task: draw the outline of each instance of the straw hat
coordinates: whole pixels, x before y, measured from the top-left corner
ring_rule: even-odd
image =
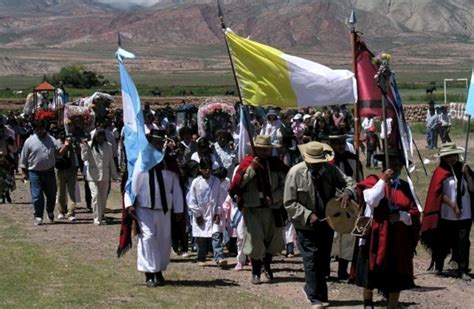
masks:
[[[255,139],[254,140],[254,147],[267,148],[277,148],[281,146],[282,145],[276,144],[272,144],[271,140],[271,136],[265,135],[257,135]]]
[[[309,143],[297,145],[305,162],[311,164],[328,162],[333,160],[335,155],[333,149],[328,145],[323,143],[317,142],[309,142]]]
[[[442,144],[437,155],[439,157],[447,156],[449,155],[456,154],[460,154],[464,153],[465,149],[461,147],[457,147],[455,143],[445,143],[443,144]]]

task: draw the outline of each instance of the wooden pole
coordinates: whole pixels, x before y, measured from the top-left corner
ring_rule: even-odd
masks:
[[[349,23],[351,27],[352,54],[353,64],[353,70],[355,78],[357,79],[357,71],[358,73],[357,64],[357,52],[356,48],[357,40],[357,33],[355,27],[356,23],[356,19],[354,10],[352,10],[350,18]],[[359,107],[357,99],[354,103],[354,144],[357,157],[359,161],[359,149],[360,145],[359,141],[360,137],[360,130]],[[356,171],[355,180],[357,181],[360,177],[361,172],[360,169],[360,164],[356,164]]]
[[[229,45],[227,41],[227,37],[225,36],[226,26],[224,20],[224,19],[219,0],[217,0],[218,8],[218,16],[221,22],[221,26],[224,33],[224,37],[226,48],[230,62],[233,74],[234,79],[237,89],[238,96],[241,103],[241,108],[245,107],[244,101],[243,101],[239,84],[234,64]],[[246,114],[244,110],[244,117],[245,125],[246,125],[252,151],[255,155],[255,148],[253,140],[253,137],[251,132],[250,121],[247,116],[247,112]]]
[[[464,159],[464,163],[468,162],[467,161],[468,146],[469,142],[470,129],[471,119],[471,115],[468,114],[468,118],[466,138],[465,143]]]
[[[389,165],[388,141],[388,131],[386,111],[387,105],[387,88],[391,72],[390,72],[389,68],[382,64],[379,69],[375,77],[378,81],[378,85],[382,93],[382,124],[384,131],[384,137],[383,141],[385,161],[387,169]]]

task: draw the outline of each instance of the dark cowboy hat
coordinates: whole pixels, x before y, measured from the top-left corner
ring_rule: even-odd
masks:
[[[389,148],[388,151],[389,160],[397,160],[403,164],[404,166],[405,164],[405,157],[402,150],[391,148]],[[374,155],[374,158],[375,160],[385,162],[385,153],[381,153]]]
[[[146,135],[148,139],[153,139],[162,140],[162,141],[166,140],[166,131],[164,130],[153,129]]]

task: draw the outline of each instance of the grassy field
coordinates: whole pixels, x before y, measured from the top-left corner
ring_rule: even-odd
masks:
[[[159,90],[162,96],[177,96],[181,95],[183,91],[192,91],[193,95],[198,96],[222,96],[228,91],[234,91],[236,94],[236,89],[233,77],[229,72],[224,70],[215,72],[180,72],[161,74],[154,72],[149,72],[131,73],[141,95],[148,96]],[[12,76],[0,79],[0,98],[24,98],[38,84],[42,81],[42,76]],[[444,103],[444,92],[442,86],[437,85],[437,90],[431,95],[426,95],[425,89],[431,85],[427,82],[423,83],[417,82],[404,82],[400,86],[400,93],[404,104],[415,104],[426,103],[431,100],[440,103]],[[118,79],[118,74],[109,74],[103,76],[111,82],[109,86],[91,89],[77,89],[67,88],[68,92],[74,97],[85,95],[89,95],[96,91],[100,91],[107,92],[120,90],[120,85]],[[448,85],[447,92],[447,102],[466,102],[467,96],[467,90],[464,85]],[[14,95],[13,90],[23,90],[22,95]]]
[[[184,308],[286,308],[274,300],[250,293],[235,292],[231,287],[238,285],[235,281],[225,278],[217,279],[209,274],[200,274],[198,279],[191,270],[197,266],[191,263],[186,268],[172,267],[165,273],[168,285],[155,289],[145,288],[143,274],[136,272],[136,243],[131,251],[121,259],[117,259],[114,253],[118,234],[118,226],[105,226],[101,235],[91,227],[81,231],[67,228],[63,230],[60,223],[42,228],[22,226],[11,213],[0,217],[0,262],[3,266],[0,275],[0,308]],[[115,186],[108,199],[108,206],[113,210],[120,204],[120,194]],[[54,234],[64,230],[69,234],[65,239]],[[29,212],[16,214],[29,217]],[[35,238],[32,232],[44,235]],[[83,248],[92,244],[100,247]]]

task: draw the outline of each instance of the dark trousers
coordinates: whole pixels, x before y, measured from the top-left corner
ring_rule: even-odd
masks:
[[[187,220],[184,213],[183,214],[180,221],[176,221],[174,218],[172,221],[172,245],[173,249],[176,253],[181,252],[183,253],[188,251],[188,236],[186,230],[186,225]],[[173,218],[177,217],[175,216],[177,215],[173,214]]]
[[[298,237],[298,243],[304,266],[305,278],[305,284],[304,289],[308,297],[311,302],[320,301],[326,302],[328,299],[328,292],[326,278],[328,274],[330,259],[330,255],[334,232],[333,231],[326,222],[318,223],[312,231],[303,230],[296,230]]]
[[[376,152],[375,150],[367,148],[366,161],[366,167],[370,167],[375,166],[375,162],[374,156]]]
[[[90,190],[88,181],[84,181],[84,186],[85,198],[86,206],[88,209],[92,209],[92,208],[91,204],[92,200],[91,190]]]
[[[458,264],[458,270],[461,272],[468,272],[469,266],[470,242],[469,236],[472,224],[472,220],[470,219],[456,221],[440,219],[439,224],[439,239],[437,247],[433,249],[432,254],[436,270],[442,271],[444,266],[444,260],[451,251],[452,255],[452,259]]]
[[[453,243],[453,259],[458,265],[458,270],[464,273],[468,273],[469,267],[470,241],[469,237],[472,224],[472,219],[467,219],[465,220],[457,221],[457,227],[455,230],[455,239]]]
[[[448,126],[441,126],[440,129],[440,136],[442,143],[452,142],[451,141],[449,134],[449,131],[450,127]]]

